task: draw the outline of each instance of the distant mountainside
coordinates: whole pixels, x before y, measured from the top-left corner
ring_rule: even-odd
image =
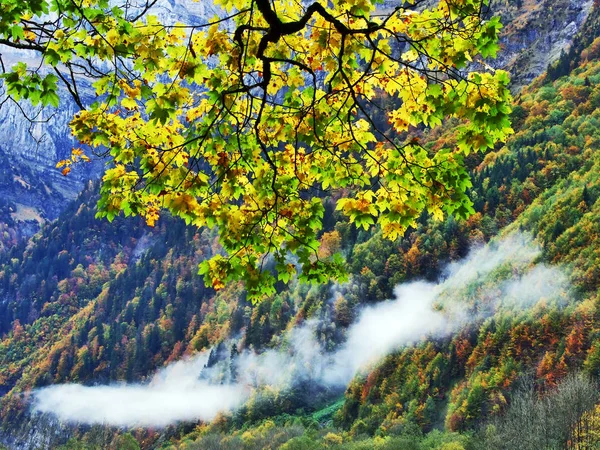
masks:
[[[593,0],[521,0],[517,1],[497,0],[491,0],[490,9],[492,14],[499,14],[505,27],[502,34],[502,50],[494,66],[505,68],[511,72],[514,89],[520,89],[528,84],[545,71],[549,64],[557,60],[563,51],[568,51],[572,41],[590,13],[593,5]]]
[[[78,109],[67,92],[61,93],[61,104],[59,108],[34,108],[24,102],[20,106],[12,102],[5,102],[0,109],[0,157],[7,164],[2,167],[3,175],[0,181],[0,197],[10,205],[5,210],[0,207],[0,222],[10,229],[13,236],[28,237],[39,230],[40,224],[56,219],[69,203],[81,192],[88,181],[96,179],[102,171],[105,161],[92,157],[92,163],[80,166],[66,177],[55,167],[57,162],[70,156],[72,148],[80,145],[72,138],[68,124]],[[153,11],[163,23],[172,24],[179,22],[193,24],[203,23],[217,13],[218,9],[209,2],[159,0],[153,4]],[[24,51],[2,48],[3,63],[10,66],[21,60],[30,61],[31,55]],[[93,93],[88,87],[89,94],[84,96],[86,102],[94,102]],[[11,241],[4,242],[0,237],[0,244],[8,245]],[[85,81],[80,88],[85,93]]]
[[[77,143],[71,138],[67,125],[76,110],[74,103],[67,100],[60,110],[45,109],[36,118],[37,123],[31,123],[24,118],[20,109],[15,104],[7,103],[3,105],[0,117],[0,158],[2,162],[2,176],[0,182],[0,197],[10,205],[9,210],[0,212],[0,220],[24,238],[38,231],[40,225],[45,222],[55,220],[68,204],[73,201],[89,180],[97,177],[101,170],[103,163],[98,161],[80,168],[68,177],[64,177],[55,167],[57,162],[68,157],[72,148],[77,147]],[[21,107],[33,115],[37,112],[25,105]]]

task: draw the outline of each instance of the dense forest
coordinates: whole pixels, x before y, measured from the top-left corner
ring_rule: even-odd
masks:
[[[164,215],[152,229],[140,219],[118,217],[110,223],[95,217],[100,193],[99,182],[91,182],[56,221],[47,223],[31,240],[20,239],[9,222],[0,241],[0,418],[4,444],[69,449],[267,449],[482,449],[596,448],[600,443],[600,297],[600,155],[600,7],[596,4],[569,50],[532,83],[515,96],[511,117],[514,135],[485,154],[472,154],[465,159],[473,182],[468,192],[476,212],[465,220],[447,216],[441,221],[424,212],[404,236],[389,242],[377,228],[358,228],[336,209],[336,197],[323,196],[323,231],[318,236],[323,259],[341,252],[349,271],[349,281],[341,284],[276,283],[276,292],[255,305],[247,299],[243,283],[231,283],[216,292],[197,272],[200,262],[221,252],[217,230],[189,227],[182,219]],[[442,290],[433,306],[450,313],[457,302],[468,319],[444,324],[444,333],[426,329],[352,375],[348,385],[321,383],[310,377],[296,377],[276,385],[258,383],[243,404],[210,420],[159,427],[60,424],[46,414],[31,410],[38,389],[56,384],[79,383],[87,386],[150,382],[156,371],[184,358],[207,355],[201,373],[219,377],[224,384],[247,380],[236,363],[245,355],[294,352],[294,329],[310,329],[316,347],[333,356],[347,341],[365,311],[399,295],[398,288],[416,282]],[[430,152],[451,145],[459,138],[452,120],[435,130],[413,129],[404,139],[421,141]],[[478,255],[494,258],[515,235],[527,242],[486,270]],[[526,304],[495,300],[509,296],[534,299]],[[480,264],[465,281],[460,276],[470,262]],[[32,437],[32,429],[48,431]]]

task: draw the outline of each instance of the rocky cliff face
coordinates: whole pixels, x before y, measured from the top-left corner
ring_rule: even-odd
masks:
[[[0,444],[7,446],[12,450],[49,449],[55,448],[67,441],[70,436],[69,429],[52,416],[44,414],[33,414],[12,429],[10,435],[4,436],[0,436]]]
[[[494,66],[508,69],[512,74],[512,82],[516,91],[528,84],[545,71],[549,64],[557,60],[562,51],[569,48],[575,36],[587,18],[593,6],[593,0],[492,0],[490,6],[490,14],[500,15],[505,26],[501,37],[502,50]]]
[[[67,99],[59,109],[45,109],[37,111],[27,105],[18,106],[13,103],[7,103],[2,108],[0,118],[0,156],[5,164],[14,177],[12,187],[5,173],[0,186],[0,194],[18,203],[34,207],[44,219],[55,219],[66,201],[73,199],[82,188],[85,181],[99,172],[100,166],[98,162],[78,167],[66,178],[55,167],[58,161],[69,156],[72,148],[78,145],[70,135],[68,124],[76,111],[75,105]],[[41,198],[36,201],[31,194],[40,194]],[[22,110],[31,118],[36,117],[33,121],[28,120]]]
[[[0,199],[0,223],[10,235],[9,241],[0,236],[0,251],[14,242],[14,237],[18,240],[34,234],[44,222],[56,219],[65,206],[76,197],[88,180],[95,178],[101,171],[103,161],[96,160],[89,164],[80,165],[65,178],[55,166],[59,160],[66,158],[77,144],[70,136],[68,125],[70,119],[76,111],[74,103],[66,100],[57,111],[49,108],[37,112],[30,106],[5,103],[0,110]],[[30,121],[25,115],[32,119],[35,115],[35,121]]]
[[[563,50],[567,50],[592,9],[593,0],[491,0],[486,13],[489,17],[500,15],[504,28],[500,36],[502,49],[497,59],[491,63],[495,67],[509,70],[512,75],[512,83],[516,92],[544,72],[548,66],[558,58]],[[382,9],[389,11],[403,3],[401,0],[383,0]],[[429,0],[425,3],[432,6],[438,0]]]
[[[79,144],[72,138],[68,124],[78,109],[65,90],[61,96],[60,108],[34,108],[25,102],[19,105],[8,101],[0,107],[0,194],[0,224],[8,225],[19,236],[26,237],[36,232],[44,221],[56,219],[67,203],[76,197],[86,182],[99,176],[105,162],[96,157],[91,164],[78,165],[66,178],[56,167],[56,163],[69,156],[73,147]],[[154,6],[153,13],[157,15],[163,23],[172,24],[179,22],[193,24],[202,24],[219,12],[210,2],[159,0]],[[25,52],[1,48],[3,61],[9,67],[19,61],[25,61],[32,56]],[[0,252],[3,243],[0,237]]]

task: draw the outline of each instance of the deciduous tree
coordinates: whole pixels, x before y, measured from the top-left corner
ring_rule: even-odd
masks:
[[[464,217],[474,212],[466,193],[471,183],[463,162],[464,155],[492,147],[510,132],[508,74],[487,67],[484,58],[496,56],[499,19],[483,20],[488,0],[440,0],[434,7],[423,0],[400,1],[394,9],[377,8],[377,0],[294,1],[290,0],[214,0],[221,13],[204,23],[164,24],[151,14],[153,1],[139,7],[126,0],[119,6],[107,0],[4,0],[0,6],[0,45],[35,52],[44,64],[4,66],[5,101],[26,99],[35,105],[58,105],[60,81],[82,109],[71,121],[71,130],[83,146],[59,164],[66,175],[73,163],[87,159],[86,148],[111,159],[103,178],[99,215],[111,219],[120,213],[143,216],[152,227],[164,208],[194,226],[217,227],[224,251],[201,264],[201,274],[217,290],[230,280],[243,279],[252,299],[273,292],[276,279],[286,282],[298,272],[303,281],[320,281],[344,276],[343,261],[337,256],[319,257],[319,239],[324,209],[321,198],[330,191],[338,191],[337,208],[359,227],[380,226],[386,238],[397,239],[425,211],[441,219],[446,213]],[[409,132],[438,127],[451,117],[457,141],[450,147],[432,151]],[[83,94],[91,82],[97,101],[88,105]],[[274,270],[264,270],[265,263],[273,258]],[[373,118],[384,116],[389,126]]]

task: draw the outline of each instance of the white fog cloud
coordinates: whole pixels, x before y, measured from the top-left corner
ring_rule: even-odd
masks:
[[[169,366],[155,375],[149,384],[117,384],[109,386],[84,386],[76,384],[69,384],[47,387],[35,392],[35,409],[40,412],[56,414],[61,420],[68,422],[111,425],[122,427],[160,427],[183,421],[212,420],[219,412],[233,409],[240,406],[248,397],[249,390],[240,385],[215,385],[199,379],[199,375],[207,360],[207,356],[203,354],[191,359],[180,361]]]
[[[182,421],[211,420],[217,413],[234,410],[245,402],[253,390],[268,385],[284,389],[298,380],[308,380],[329,387],[345,386],[358,373],[399,348],[416,343],[426,338],[446,336],[470,322],[481,320],[491,315],[500,308],[528,308],[543,300],[565,301],[568,289],[568,279],[558,268],[534,263],[541,250],[526,235],[514,234],[498,242],[474,250],[462,261],[449,265],[442,283],[412,282],[395,287],[394,299],[363,308],[356,320],[347,330],[347,340],[334,352],[325,352],[315,337],[318,321],[312,320],[288,332],[285,349],[272,349],[259,354],[249,351],[242,352],[233,363],[237,368],[238,377],[236,383],[220,384],[211,380],[220,380],[219,367],[204,369],[207,357],[203,355],[173,364],[157,373],[149,384],[99,386],[61,385],[44,388],[35,392],[35,410],[56,414],[61,420],[83,423],[102,423],[120,426],[164,426]],[[485,278],[495,276],[501,281],[490,283]]]

